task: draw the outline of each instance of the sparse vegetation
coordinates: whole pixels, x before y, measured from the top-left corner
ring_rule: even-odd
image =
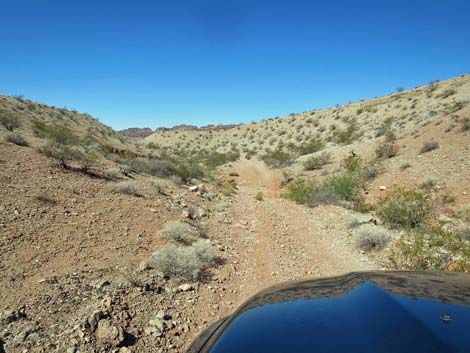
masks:
[[[377,215],[387,224],[394,227],[408,227],[415,228],[421,225],[431,214],[432,208],[429,200],[427,196],[415,190],[398,190],[383,198],[380,202],[377,211]]]
[[[196,228],[185,222],[181,221],[173,221],[165,224],[165,225],[161,232],[161,235],[176,242],[182,243],[188,245],[192,243],[197,240],[199,236],[199,232]]]
[[[445,231],[439,228],[434,228],[426,229],[420,228],[401,237],[396,246],[390,258],[391,264],[395,269],[418,270],[443,270],[451,266],[453,271],[470,271],[470,242],[465,240],[459,235],[455,233]]]
[[[377,159],[378,158],[390,158],[395,157],[398,153],[399,148],[398,145],[391,143],[385,143],[378,146],[375,151]]]
[[[309,158],[303,163],[305,171],[306,170],[316,170],[320,169],[325,165],[331,162],[332,158],[330,153],[324,152],[316,156],[313,156]]]
[[[255,199],[258,201],[262,201],[264,200],[264,196],[263,192],[259,191],[258,191],[255,196]]]
[[[190,246],[184,247],[180,247],[173,245],[169,245],[156,252],[151,259],[152,264],[164,274],[165,276],[181,280],[196,280],[200,279],[201,273],[204,268],[204,263],[200,260],[194,247]]]
[[[436,186],[437,182],[437,179],[433,177],[429,176],[426,176],[423,180],[421,184],[420,183],[420,188],[428,191],[432,189]]]
[[[18,117],[10,113],[4,112],[0,112],[0,124],[5,127],[8,131],[12,131],[20,127],[20,123]]]
[[[16,144],[16,145],[25,147],[29,146],[29,143],[20,135],[7,135],[5,138],[6,141]]]
[[[408,160],[404,160],[400,162],[400,169],[404,170],[407,169],[411,168],[411,162],[407,161]]]
[[[434,150],[438,148],[439,146],[440,145],[436,142],[434,141],[430,141],[424,143],[420,150],[420,154],[423,154]]]
[[[470,222],[470,204],[464,206],[459,210],[458,214],[461,219],[465,221]]]
[[[140,197],[142,196],[136,187],[136,186],[128,182],[119,182],[112,185],[111,190],[114,192],[122,194]]]
[[[355,235],[355,243],[357,248],[368,251],[373,250],[381,250],[387,245],[391,238],[388,230],[384,228],[368,224],[360,226]]]
[[[263,155],[261,156],[261,160],[268,166],[274,168],[278,168],[287,166],[293,163],[294,161],[294,156],[290,153],[284,151],[278,148],[278,149],[272,151],[268,151]]]

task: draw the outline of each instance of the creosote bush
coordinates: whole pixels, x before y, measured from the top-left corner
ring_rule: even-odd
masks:
[[[383,198],[380,202],[377,211],[377,215],[387,224],[394,227],[409,227],[414,228],[419,226],[431,215],[432,209],[429,199],[426,195],[414,190],[398,190]]]
[[[356,232],[355,237],[355,243],[357,248],[364,250],[380,250],[386,247],[391,238],[389,232],[385,228],[372,225],[366,224],[359,227]]]
[[[316,170],[320,169],[325,165],[331,162],[332,158],[331,159],[331,154],[327,152],[323,152],[317,156],[313,156],[307,159],[303,164],[305,170]]]
[[[194,242],[200,236],[199,232],[196,228],[185,222],[181,221],[173,221],[165,224],[165,225],[161,232],[161,235],[174,241],[185,244],[190,244]]]

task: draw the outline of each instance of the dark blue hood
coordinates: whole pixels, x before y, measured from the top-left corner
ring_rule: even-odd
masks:
[[[393,272],[374,272],[370,273],[355,273],[340,277],[291,283],[271,288],[253,297],[214,331],[200,352],[213,353],[307,353],[334,353],[343,352],[392,353],[470,352],[470,275],[456,274]]]

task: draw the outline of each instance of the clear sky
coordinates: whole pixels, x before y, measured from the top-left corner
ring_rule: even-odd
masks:
[[[115,128],[169,126],[182,123],[200,125],[211,123],[233,123],[257,120],[378,96],[392,92],[399,86],[408,88],[427,83],[432,80],[450,78],[470,71],[470,0],[357,0],[353,1],[277,0],[169,0],[165,1],[75,0],[1,0],[0,5],[0,94],[19,95],[36,101],[89,113]]]

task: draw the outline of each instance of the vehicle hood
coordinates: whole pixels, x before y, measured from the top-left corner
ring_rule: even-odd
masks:
[[[465,274],[408,272],[368,272],[348,274],[344,276],[287,283],[264,290],[247,301],[214,332],[201,352],[214,353],[268,352],[272,353],[305,352],[327,353],[349,352],[392,353],[470,352],[470,276]]]

